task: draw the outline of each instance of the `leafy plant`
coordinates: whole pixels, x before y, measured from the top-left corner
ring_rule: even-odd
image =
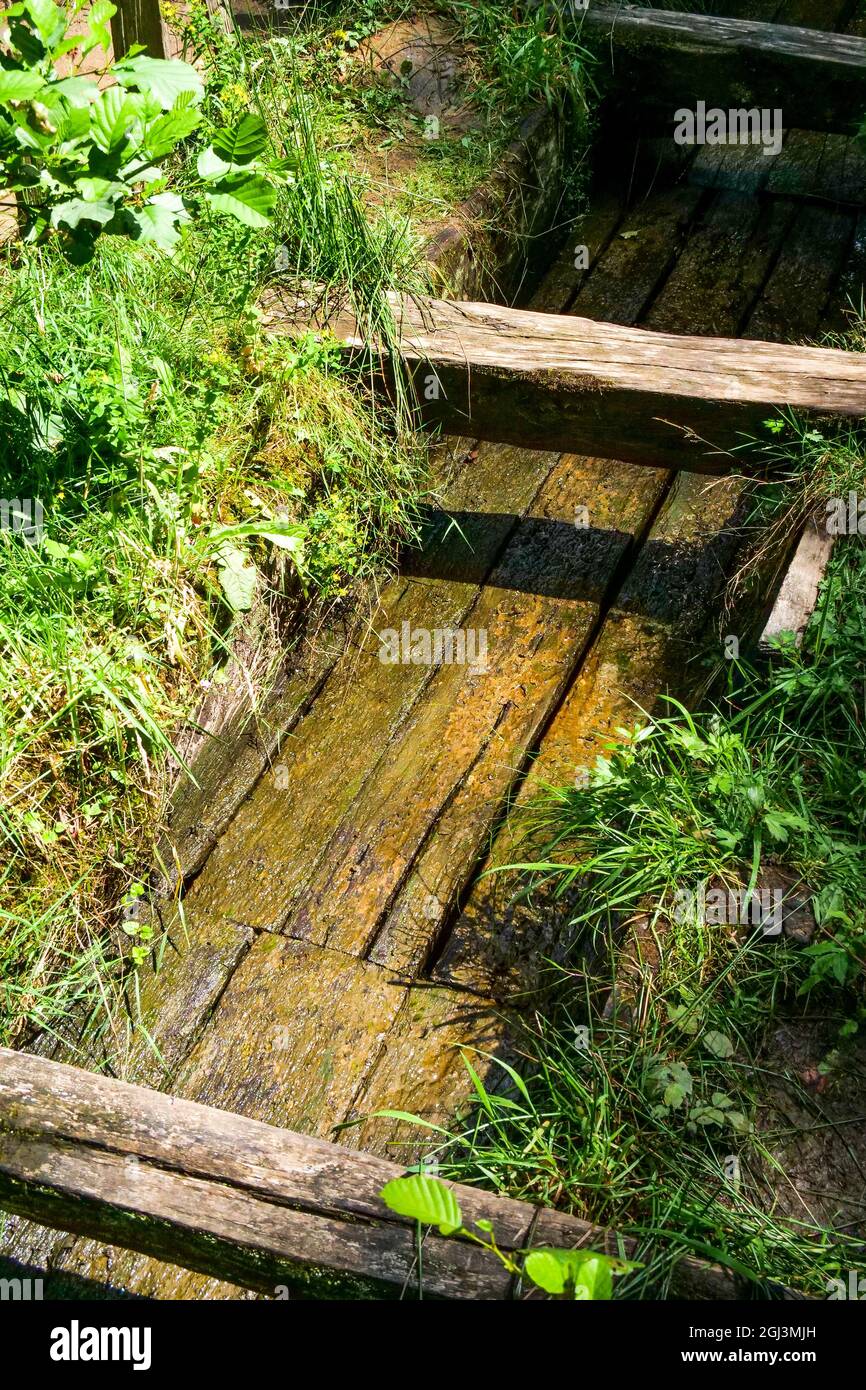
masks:
[[[110,0],[96,0],[87,14],[87,31],[83,38],[69,32],[83,5],[80,0],[65,10],[48,0],[22,0],[0,14],[0,161],[4,186],[14,194],[25,240],[38,242],[56,234],[73,261],[89,260],[100,235],[115,235],[153,243],[167,252],[175,249],[196,191],[213,210],[231,215],[249,227],[266,227],[277,197],[274,179],[282,176],[284,166],[266,157],[267,133],[262,118],[246,113],[233,128],[218,130],[199,160],[201,189],[188,188],[184,197],[170,188],[166,162],[201,123],[202,80],[193,66],[178,60],[153,59],[136,48],[99,74],[81,72],[82,60],[97,47],[106,48],[110,41],[108,22],[117,10]],[[71,62],[72,73],[62,74],[60,60]]]
[[[468,1239],[491,1253],[514,1275],[524,1275],[545,1292],[578,1300],[609,1300],[612,1296],[614,1274],[626,1273],[637,1266],[591,1250],[542,1247],[522,1252],[522,1265],[510,1254],[497,1246],[491,1222],[484,1220],[475,1222],[476,1232],[464,1227],[461,1209],[451,1188],[437,1178],[419,1173],[391,1180],[379,1195],[390,1209],[423,1225],[434,1226],[445,1236],[452,1235]]]

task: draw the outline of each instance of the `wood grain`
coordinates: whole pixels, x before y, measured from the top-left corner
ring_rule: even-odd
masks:
[[[388,1161],[31,1055],[0,1048],[0,1200],[5,1208],[63,1229],[101,1238],[274,1296],[277,1285],[386,1297],[398,1295],[417,1276],[415,1223],[392,1213],[379,1196],[385,1184],[404,1170]],[[543,1219],[545,1243],[617,1250],[612,1234],[556,1212],[542,1213],[528,1204],[452,1184],[466,1225],[489,1219],[504,1251],[520,1250]],[[512,1276],[484,1251],[460,1238],[444,1238],[430,1230],[423,1239],[423,1282],[426,1296],[502,1299],[512,1295]],[[681,1286],[714,1297],[735,1297],[735,1281],[721,1269],[683,1260]]]
[[[866,416],[866,357],[841,350],[660,332],[590,319],[468,302],[391,297],[402,356],[415,377],[422,417],[445,431],[535,449],[578,453],[639,464],[720,475],[746,466],[733,451],[747,436],[759,434],[768,412],[785,407],[811,415]],[[330,329],[353,352],[364,348],[364,338],[347,315],[330,319]],[[297,325],[297,312],[290,301],[268,300],[270,327]]]

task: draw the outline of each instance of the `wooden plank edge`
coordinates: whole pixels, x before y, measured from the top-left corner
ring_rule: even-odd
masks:
[[[108,1242],[272,1295],[279,1284],[308,1288],[319,1279],[330,1292],[393,1294],[412,1284],[417,1253],[414,1223],[394,1215],[378,1197],[383,1185],[405,1171],[389,1161],[36,1056],[0,1049],[0,1207],[54,1228]],[[635,1243],[579,1219],[450,1182],[468,1224],[489,1218],[503,1249],[515,1252],[529,1243],[634,1251]],[[428,1232],[423,1243],[424,1293],[442,1298],[510,1298],[512,1280],[491,1257],[468,1242]],[[740,1284],[728,1270],[684,1257],[674,1269],[674,1287],[684,1298],[739,1298]]]
[[[624,462],[716,475],[753,471],[764,466],[733,452],[746,438],[759,436],[766,413],[788,407],[811,416],[859,417],[866,415],[866,357],[838,349],[666,333],[580,318],[471,302],[391,295],[402,357],[414,380],[420,420],[447,433],[553,452],[579,453]],[[313,288],[288,293],[275,288],[263,300],[265,329],[273,334],[318,328],[335,336],[349,354],[369,352],[363,331],[344,304]],[[382,378],[387,381],[389,368],[385,350],[377,347]]]
[[[758,648],[762,655],[771,657],[784,633],[792,634],[796,645],[800,646],[809,621],[817,605],[819,592],[832,554],[835,538],[813,515],[807,521],[768,618],[759,639]]]

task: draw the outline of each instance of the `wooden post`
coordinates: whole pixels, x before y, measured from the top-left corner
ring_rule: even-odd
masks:
[[[164,59],[170,56],[168,37],[159,6],[159,0],[116,0],[117,12],[111,22],[112,39],[115,59],[124,56],[133,44],[143,44],[149,57]]]

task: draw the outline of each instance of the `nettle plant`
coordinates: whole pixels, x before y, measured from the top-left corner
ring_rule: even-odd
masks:
[[[84,0],[76,0],[64,10],[49,0],[23,0],[0,13],[0,184],[13,194],[23,237],[37,243],[58,235],[71,260],[88,261],[99,235],[119,235],[173,250],[191,213],[190,206],[202,202],[255,228],[267,226],[276,198],[276,185],[284,173],[282,162],[268,154],[268,134],[262,118],[247,112],[231,129],[217,130],[197,161],[198,180],[180,194],[170,189],[164,163],[201,123],[202,80],[194,67],[181,61],[149,58],[139,47],[95,73],[82,73],[81,66],[90,53],[110,45],[109,21],[117,10],[110,0],[97,0],[88,11],[85,36],[69,33],[73,22],[85,9]]]
[[[537,1287],[549,1294],[579,1301],[603,1301],[612,1298],[613,1276],[638,1268],[634,1263],[614,1258],[590,1249],[568,1249],[541,1247],[517,1253],[523,1264],[497,1245],[491,1221],[477,1220],[474,1231],[464,1227],[461,1209],[452,1189],[439,1179],[421,1172],[389,1181],[379,1195],[390,1209],[423,1225],[436,1227],[443,1236],[459,1236],[481,1246],[497,1258],[510,1273],[527,1278]]]

